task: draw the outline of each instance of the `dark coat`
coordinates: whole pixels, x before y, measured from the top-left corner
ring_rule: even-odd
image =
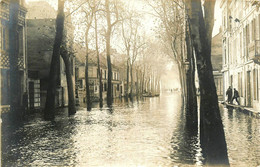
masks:
[[[234,98],[239,97],[239,94],[237,90],[234,90]]]

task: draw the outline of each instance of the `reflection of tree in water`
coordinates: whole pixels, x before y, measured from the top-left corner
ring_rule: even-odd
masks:
[[[176,128],[174,130],[171,143],[173,151],[172,152],[170,156],[171,157],[173,162],[177,164],[190,164],[192,165],[196,163],[197,164],[201,164],[202,162],[203,157],[202,157],[198,134],[198,126],[192,124],[190,119],[185,110],[182,109],[182,112],[179,113],[179,115],[175,115],[177,116],[179,121]]]

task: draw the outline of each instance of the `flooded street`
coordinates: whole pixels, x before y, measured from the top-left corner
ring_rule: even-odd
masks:
[[[59,112],[54,122],[47,122],[43,120],[41,114],[32,114],[24,124],[13,132],[8,131],[4,131],[2,146],[3,148],[3,165],[6,166],[109,166],[160,166],[164,167],[177,166],[201,166],[203,158],[201,152],[200,145],[197,137],[189,138],[185,131],[185,120],[182,112],[181,99],[178,93],[174,94],[166,93],[159,97],[136,100],[133,102],[117,99],[112,108],[104,108],[101,110],[95,107],[90,113],[84,108],[77,111],[76,115],[68,118],[66,112]],[[231,166],[256,166],[260,165],[260,138],[259,119],[247,115],[243,113],[222,108],[222,118],[225,129],[229,158]]]

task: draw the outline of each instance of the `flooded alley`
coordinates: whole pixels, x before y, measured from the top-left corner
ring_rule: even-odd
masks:
[[[164,93],[160,97],[139,99],[132,102],[127,102],[117,98],[112,108],[93,108],[90,112],[83,108],[78,111],[75,116],[67,117],[67,112],[60,111],[54,122],[48,122],[43,120],[41,114],[33,114],[17,129],[10,133],[4,132],[2,144],[3,146],[3,166],[111,166],[148,166],[146,167],[160,166],[164,167],[171,166],[202,166],[203,157],[201,151],[200,144],[197,137],[189,138],[185,130],[185,119],[182,110],[180,93]],[[258,119],[237,111],[228,110],[222,108],[222,116],[228,148],[229,159],[231,166],[255,166],[260,165],[260,147],[259,149],[260,135],[259,128],[260,124]]]

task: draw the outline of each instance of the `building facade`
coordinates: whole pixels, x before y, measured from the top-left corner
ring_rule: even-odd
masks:
[[[225,92],[229,86],[237,89],[240,95],[240,104],[245,106],[252,107],[258,110],[260,109],[259,94],[259,73],[260,68],[259,64],[260,48],[260,20],[259,1],[251,0],[246,1],[230,0],[222,0],[220,6],[222,10],[222,27],[223,31],[222,36],[222,43],[223,49],[222,53],[223,57],[223,66],[222,70],[223,76],[223,89],[224,99],[227,99]]]
[[[99,97],[99,82],[98,69],[96,61],[90,58],[89,63],[88,70],[90,89],[90,95],[92,99],[92,101],[98,101]],[[77,89],[78,93],[80,102],[86,102],[86,92],[85,71],[85,63],[76,63],[79,65],[76,67],[76,71]],[[123,96],[124,88],[122,83],[121,78],[119,75],[119,69],[114,65],[112,65],[112,87],[113,97],[119,97]],[[102,95],[104,99],[106,99],[107,93],[107,89],[108,85],[107,84],[108,74],[108,70],[106,64],[107,63],[101,63],[100,67],[102,80]],[[104,56],[101,62],[106,62],[106,58],[105,60]]]
[[[9,111],[10,107],[10,95],[9,97],[10,91],[10,75],[9,52],[9,10],[10,6],[8,0],[2,0],[0,3],[0,21],[1,19],[0,26],[1,35],[0,40],[0,88],[1,86],[0,95],[0,109],[2,113]],[[20,7],[19,5],[18,26],[18,37],[17,41],[18,45],[18,65],[20,81],[19,86],[19,92],[16,93],[20,98],[20,102],[21,102],[20,106],[24,106],[24,101],[28,99],[26,98],[27,86],[27,62],[26,51],[27,53],[26,46],[26,21],[25,19],[27,11],[25,7],[25,2],[22,0],[19,1]]]
[[[50,68],[53,50],[53,46],[56,32],[56,16],[57,12],[46,2],[33,2],[28,4],[28,16],[27,20],[28,40],[28,74],[29,104],[29,108],[32,109],[40,108],[44,108],[46,100],[49,77]],[[68,103],[68,97],[66,75],[65,69],[65,65],[62,58],[60,57],[57,86],[56,93],[55,101],[57,107],[66,106]],[[64,34],[66,34],[65,40],[69,39],[70,37],[67,38],[67,34],[73,34],[73,29],[68,28],[67,23],[63,26],[65,27]],[[71,59],[72,69],[72,74],[73,82],[75,82],[74,58],[72,55]],[[40,10],[36,10],[41,6]]]

